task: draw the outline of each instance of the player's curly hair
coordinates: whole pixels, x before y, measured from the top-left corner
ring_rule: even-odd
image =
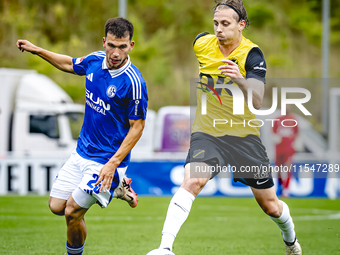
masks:
[[[225,9],[230,8],[234,10],[236,12],[237,16],[235,14],[235,19],[239,21],[243,20],[246,22],[245,27],[246,28],[249,26],[250,22],[248,19],[247,12],[243,3],[242,0],[215,0],[216,5],[213,8],[215,13],[217,9]]]
[[[107,33],[109,33],[119,38],[125,37],[127,34],[127,32],[131,40],[132,40],[134,29],[134,27],[132,23],[125,19],[120,17],[116,17],[118,18],[112,18],[107,20],[105,26],[105,37],[107,37]]]

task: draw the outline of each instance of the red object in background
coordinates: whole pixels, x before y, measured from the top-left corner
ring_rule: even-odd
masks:
[[[294,143],[298,133],[298,128],[296,119],[293,114],[287,114],[289,115],[282,116],[277,119],[280,120],[275,122],[273,128],[273,132],[281,138],[280,142],[276,144],[276,166],[287,165],[292,164],[292,156],[295,154]],[[286,173],[279,173],[279,182],[282,187],[282,194],[285,198],[289,196],[288,189],[290,181],[290,172]]]
[[[286,163],[291,156],[295,153],[295,150],[293,146],[295,140],[297,136],[298,131],[298,127],[296,124],[296,119],[294,115],[292,114],[287,114],[289,115],[282,116],[278,118],[280,120],[274,122],[273,131],[276,134],[281,137],[281,142],[277,144],[276,145],[276,165],[280,165]],[[284,121],[285,126],[281,125],[282,121]]]

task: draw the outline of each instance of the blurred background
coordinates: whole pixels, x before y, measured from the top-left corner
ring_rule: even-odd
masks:
[[[38,57],[27,53],[21,53],[15,46],[17,39],[26,39],[39,46],[51,51],[77,57],[84,56],[94,51],[103,50],[102,41],[106,19],[119,16],[119,1],[115,1],[13,0],[0,0],[0,67],[11,69],[3,69],[1,75],[12,74],[0,84],[0,99],[7,102],[0,115],[4,116],[0,132],[3,145],[0,149],[0,194],[26,194],[30,193],[47,194],[54,177],[74,146],[80,129],[85,99],[84,84],[85,78],[63,73]],[[190,132],[190,79],[198,77],[198,65],[191,46],[196,35],[202,32],[213,32],[213,1],[194,0],[188,1],[138,0],[127,0],[126,16],[135,26],[134,40],[136,44],[130,55],[132,61],[141,71],[147,83],[149,96],[149,109],[146,129],[142,138],[134,150],[128,173],[134,180],[135,189],[138,194],[151,195],[171,195],[176,191],[183,178],[183,165],[189,144]],[[293,159],[295,165],[340,163],[333,161],[328,156],[340,148],[338,140],[339,122],[336,118],[340,108],[339,97],[334,98],[332,111],[323,112],[323,84],[327,76],[327,96],[332,88],[340,87],[340,71],[338,63],[340,56],[340,0],[329,1],[329,50],[326,73],[323,69],[322,40],[323,25],[322,20],[323,0],[282,1],[266,0],[250,1],[244,0],[251,24],[243,34],[262,48],[267,64],[267,81],[264,108],[272,106],[272,88],[289,86],[307,88],[313,97],[306,105],[313,116],[303,116],[297,108],[292,108],[293,112],[302,118],[302,143]],[[339,191],[338,174],[333,173],[327,180],[327,175],[314,175],[304,178],[294,176],[290,189],[290,196],[304,197],[308,196],[337,198]],[[247,187],[224,180],[216,179],[203,191],[202,195],[250,196],[251,192]],[[275,163],[274,143],[271,137],[272,129],[261,130],[261,136],[267,148],[271,161]],[[54,83],[48,89],[40,90],[37,86],[35,97],[28,98],[39,78],[41,83]],[[29,84],[26,89],[8,89],[5,84],[14,83],[14,76],[18,77],[16,83]],[[329,139],[331,125],[333,129],[334,149],[330,150]],[[18,72],[12,69],[27,69],[37,71],[32,73]],[[24,103],[30,100],[36,103],[41,99],[41,104]],[[331,99],[326,96],[327,108]],[[62,90],[55,89],[56,83]],[[323,118],[327,114],[325,125]],[[333,125],[329,122],[333,117]]]
[[[191,121],[193,117],[190,90],[192,78],[198,78],[198,65],[192,47],[195,36],[202,32],[213,33],[213,0],[91,0],[0,0],[0,254],[65,254],[65,226],[63,218],[52,215],[47,205],[49,192],[56,175],[75,147],[83,119],[85,99],[85,78],[61,72],[37,56],[19,51],[15,44],[18,39],[26,39],[39,46],[51,51],[80,58],[94,51],[103,50],[104,24],[108,18],[125,15],[135,26],[134,40],[136,44],[130,55],[132,61],[141,71],[148,85],[149,106],[145,129],[141,139],[133,150],[127,173],[133,180],[132,187],[139,196],[139,206],[133,210],[122,201],[113,200],[108,209],[103,210],[94,205],[86,216],[89,233],[85,254],[145,254],[158,245],[166,210],[172,195],[177,191],[183,180],[183,167],[189,145]],[[311,99],[303,105],[313,114],[307,117],[295,106],[289,118],[298,121],[298,129],[273,129],[265,119],[281,118],[280,105],[271,116],[258,116],[265,124],[261,129],[261,137],[273,166],[278,163],[277,145],[285,139],[290,141],[295,153],[284,163],[296,167],[289,181],[275,171],[274,178],[277,194],[288,203],[305,254],[339,254],[339,225],[340,213],[339,200],[332,201],[340,196],[339,168],[340,162],[340,14],[340,0],[244,0],[251,26],[242,34],[262,48],[267,64],[267,80],[263,109],[272,107],[273,88],[277,88],[279,101],[282,87],[304,88],[311,92]],[[175,254],[282,254],[283,245],[277,229],[256,205],[249,187],[234,182],[229,174],[212,179],[199,195],[210,197],[197,199],[185,227],[179,233],[174,249]],[[303,94],[291,93],[288,98],[304,98]],[[247,245],[244,244],[244,233],[254,233],[247,236]],[[116,240],[130,240],[127,246]]]
[[[61,72],[46,62],[30,54],[23,54],[15,48],[15,44],[18,38],[24,38],[46,49],[76,57],[84,56],[93,51],[102,50],[102,38],[104,34],[104,24],[108,18],[118,16],[118,1],[91,1],[15,0],[8,1],[2,0],[0,4],[0,63],[2,67],[33,69],[52,78],[58,84],[78,103],[85,103],[84,82],[81,78]],[[184,1],[147,0],[143,1],[127,0],[127,18],[135,25],[135,33],[133,39],[137,44],[130,54],[133,62],[141,71],[147,82],[150,97],[149,102],[150,109],[158,110],[161,106],[174,105],[189,105],[190,96],[188,83],[190,78],[197,78],[197,62],[192,49],[192,44],[196,35],[202,32],[213,32],[213,10],[214,2],[200,0]],[[243,34],[259,45],[264,53],[268,65],[267,78],[322,78],[321,48],[322,38],[322,0],[303,0],[299,1],[289,0],[280,1],[268,0],[244,1],[252,25]],[[340,16],[340,0],[331,0],[330,5],[330,54],[329,77],[340,78],[340,70],[338,66],[340,51]]]

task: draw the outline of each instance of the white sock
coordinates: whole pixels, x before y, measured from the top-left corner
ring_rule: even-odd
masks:
[[[284,202],[280,200],[279,202],[281,202],[283,207],[282,213],[280,217],[278,218],[270,217],[278,226],[280,229],[282,233],[284,241],[289,242],[294,242],[296,237],[294,229],[294,225],[292,219],[291,215],[290,217],[290,212],[287,204]]]
[[[187,218],[189,214],[192,204],[195,198],[191,193],[182,188],[180,188],[173,197],[169,205],[166,218],[164,224],[162,234],[162,238],[160,246],[161,249],[168,248],[172,250],[173,243],[178,232],[179,232],[180,228]]]

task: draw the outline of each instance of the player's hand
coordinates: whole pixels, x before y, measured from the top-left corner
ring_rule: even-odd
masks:
[[[226,65],[221,66],[217,69],[221,70],[221,74],[222,74],[225,76],[230,77],[233,82],[236,82],[237,79],[242,79],[244,78],[241,74],[238,66],[239,65],[230,60],[222,60],[223,63],[226,63]]]
[[[20,51],[21,50],[23,53],[25,50],[34,54],[36,54],[38,49],[39,49],[39,48],[30,42],[26,40],[21,40],[21,39],[17,41],[16,45]]]
[[[105,191],[104,192],[105,194],[105,192],[110,190],[111,185],[116,169],[119,164],[119,163],[112,162],[110,159],[110,161],[106,163],[100,171],[98,181],[93,185],[95,186],[99,185],[101,183],[100,189],[99,192]]]

